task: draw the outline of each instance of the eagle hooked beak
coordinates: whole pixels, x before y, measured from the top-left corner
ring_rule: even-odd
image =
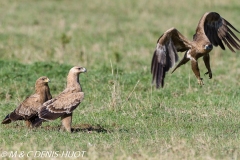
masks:
[[[212,50],[213,49],[213,45],[211,44],[207,45],[205,45],[205,50]]]
[[[81,72],[85,73],[83,72],[87,72],[87,69],[86,68],[82,68],[81,71]]]
[[[50,79],[48,77],[45,82],[50,82]]]

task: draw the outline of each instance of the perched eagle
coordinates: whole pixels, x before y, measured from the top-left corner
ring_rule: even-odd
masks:
[[[27,127],[32,127],[32,121],[38,116],[37,114],[39,110],[43,103],[52,98],[48,84],[49,80],[50,81],[48,77],[44,76],[37,79],[35,85],[35,93],[32,95],[26,98],[14,111],[7,115],[3,121],[2,120],[2,124],[7,124],[12,122],[13,121],[21,120],[25,120],[26,122]]]
[[[38,113],[39,118],[35,119],[33,123],[33,126],[37,127],[41,125],[42,121],[50,120],[54,120],[60,117],[61,117],[62,124],[62,128],[69,132],[71,132],[72,115],[73,112],[82,101],[84,97],[84,94],[80,85],[79,77],[80,73],[83,73],[87,71],[85,68],[76,66],[72,68],[71,68],[68,74],[67,79],[67,85],[66,89],[57,96],[54,98],[44,103]]]
[[[163,87],[164,85],[164,80],[166,72],[175,65],[178,60],[177,52],[186,52],[183,58],[173,70],[172,73],[180,66],[186,63],[190,60],[192,69],[200,85],[204,85],[201,76],[200,78],[200,73],[197,60],[201,57],[203,57],[203,60],[208,71],[204,74],[208,74],[210,79],[212,78],[212,73],[210,65],[210,57],[209,53],[213,48],[213,46],[220,46],[224,51],[225,49],[224,43],[232,52],[236,52],[233,49],[240,50],[239,38],[233,33],[231,29],[235,30],[236,32],[240,33],[237,29],[230,24],[227,20],[221,17],[218,13],[214,12],[209,12],[204,14],[200,20],[196,29],[196,32],[193,36],[193,41],[190,41],[186,38],[175,28],[171,28],[168,30],[158,39],[156,48],[153,56],[151,65],[152,81],[156,83],[156,88]]]

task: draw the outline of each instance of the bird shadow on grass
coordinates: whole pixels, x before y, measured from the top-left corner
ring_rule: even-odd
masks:
[[[113,132],[109,129],[107,129],[98,124],[97,125],[85,124],[78,124],[74,125],[71,129],[72,134],[73,133],[84,132],[90,133],[94,132],[101,133],[108,133]],[[62,131],[61,126],[61,125],[54,126],[48,125],[44,126],[42,126],[38,128],[33,128],[32,131],[36,132],[40,129],[42,129],[48,131]],[[13,126],[4,126],[7,128],[13,128],[18,129],[20,130],[25,128],[26,129],[27,129],[26,126],[22,126],[22,125],[17,124]]]
[[[74,125],[71,129],[72,134],[73,133],[84,132],[90,133],[94,132],[101,133],[107,133],[111,132],[110,130],[106,129],[100,125],[98,124],[99,125],[83,124],[76,124],[78,125]],[[47,126],[43,126],[40,128],[50,131],[62,131],[61,127],[60,125],[56,126],[52,126],[48,125]]]
[[[111,132],[110,130],[106,129],[100,125],[99,124],[95,126],[94,125],[86,124],[79,124],[77,125],[72,128],[72,131],[73,133],[78,132],[92,132],[94,131],[98,133],[103,132],[103,133],[107,133]]]
[[[111,133],[115,132],[126,133],[133,132],[134,129],[133,128],[131,129],[115,127],[114,128],[110,127],[111,128],[106,128],[98,124],[96,125],[86,124],[86,123],[84,124],[77,124],[73,126],[72,125],[71,132],[74,133],[82,132],[91,133],[95,132],[100,133]],[[61,129],[61,125],[56,126],[52,126],[48,125],[40,128],[50,131],[62,131]]]
[[[104,127],[99,124],[92,125],[92,124],[83,123],[81,124],[76,124],[72,126],[71,131],[73,133],[83,132],[88,133],[95,133],[93,132],[100,133],[113,133],[117,132],[122,133],[126,133],[135,132],[135,129],[133,128],[126,128],[120,125],[114,124],[107,127]],[[12,129],[20,131],[25,129],[31,131],[36,132],[45,130],[46,131],[63,132],[61,131],[65,132],[67,131],[62,130],[61,125],[48,125],[50,124],[43,125],[38,128],[36,128],[28,129],[26,126],[19,123],[14,123],[16,124],[8,125],[4,125],[4,128],[7,129]]]

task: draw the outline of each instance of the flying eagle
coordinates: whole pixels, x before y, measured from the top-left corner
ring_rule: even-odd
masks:
[[[152,81],[156,83],[156,88],[163,87],[164,85],[164,80],[166,72],[175,65],[178,60],[178,56],[177,52],[186,52],[183,58],[173,70],[172,73],[179,67],[184,64],[186,64],[190,59],[192,69],[200,85],[204,85],[202,79],[200,76],[200,72],[197,61],[199,57],[203,57],[203,60],[208,71],[204,74],[208,74],[210,79],[212,78],[212,73],[210,65],[210,57],[209,53],[213,48],[213,46],[220,46],[224,51],[225,49],[224,43],[233,53],[236,50],[240,50],[239,38],[233,33],[232,29],[239,33],[240,32],[225,19],[215,12],[209,12],[204,14],[200,20],[196,29],[196,32],[193,36],[193,41],[190,41],[186,38],[175,28],[171,28],[168,30],[158,39],[156,48],[153,56],[151,65]]]
[[[2,120],[2,124],[7,124],[12,122],[13,121],[21,120],[25,120],[27,127],[32,127],[32,123],[31,123],[37,116],[37,114],[39,110],[43,103],[52,98],[48,84],[49,80],[50,81],[48,77],[44,76],[37,79],[35,85],[35,93],[32,95],[26,98],[14,111],[7,115],[3,121]]]
[[[33,123],[34,127],[38,127],[41,123],[43,121],[54,120],[60,117],[61,117],[62,124],[62,128],[69,132],[71,132],[72,115],[73,112],[82,101],[84,97],[84,92],[82,92],[82,89],[80,85],[79,77],[80,73],[83,73],[87,71],[85,68],[76,66],[72,68],[71,68],[68,74],[67,79],[67,84],[66,89],[57,96],[54,98],[44,103],[38,113],[39,118],[35,119]]]

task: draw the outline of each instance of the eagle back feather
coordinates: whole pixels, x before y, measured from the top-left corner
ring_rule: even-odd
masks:
[[[42,104],[42,103],[39,102],[39,95],[37,95],[35,94],[30,96],[22,102],[16,109],[16,113],[24,117],[30,117],[31,115],[35,115],[38,111]]]
[[[70,114],[82,101],[84,97],[84,93],[82,92],[74,92],[76,93],[68,92],[69,93],[63,92],[65,93],[61,94],[55,98],[52,99],[44,103],[42,108],[40,112],[39,113],[39,117],[43,119],[49,120],[53,120],[60,117],[61,115],[66,114]]]

